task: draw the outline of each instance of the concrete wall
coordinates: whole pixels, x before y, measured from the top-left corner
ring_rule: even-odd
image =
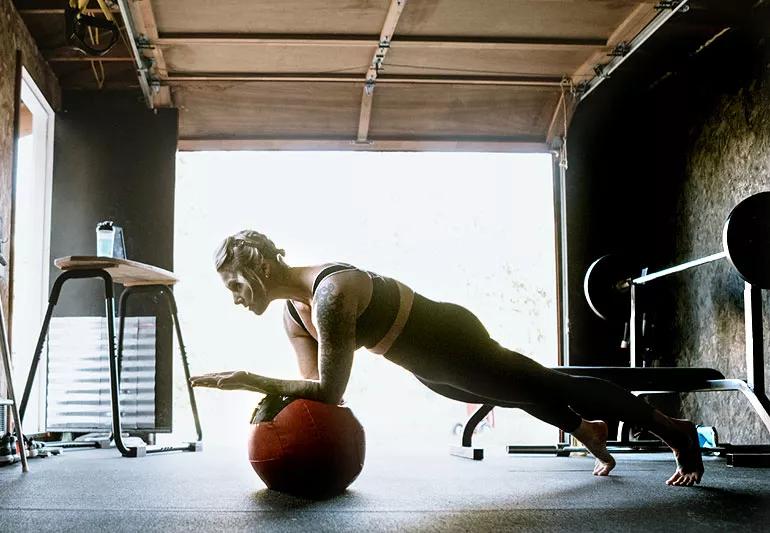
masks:
[[[42,57],[26,27],[10,1],[2,0],[0,4],[0,242],[0,250],[7,259],[11,251],[10,229],[12,197],[12,186],[14,157],[15,85],[17,65],[17,51],[21,52],[21,63],[30,73],[35,82],[53,108],[58,109],[60,98],[60,90],[58,81],[49,67]],[[8,267],[0,267],[0,301],[7,315],[8,305],[8,284],[9,272]],[[5,396],[5,377],[0,380],[0,395]]]
[[[656,269],[721,251],[722,222],[735,204],[752,193],[770,189],[770,77],[767,73],[770,55],[770,8],[759,4],[752,15],[705,48],[692,52],[676,69],[662,72],[648,69],[646,78],[640,75],[641,68],[628,68],[638,78],[611,79],[580,107],[571,127],[570,168],[568,175],[568,223],[571,351],[573,364],[607,364],[627,361],[627,355],[616,348],[623,326],[606,323],[592,315],[582,295],[582,278],[590,262],[601,254],[618,251],[636,255],[642,263]],[[674,276],[658,284],[654,293],[658,335],[656,347],[662,365],[707,366],[719,369],[728,377],[745,377],[745,362],[742,281],[725,260]],[[770,436],[737,392],[685,395],[681,405],[682,413],[700,423],[716,425],[725,441],[736,443],[770,442]],[[765,352],[770,360],[770,332],[767,327],[770,299],[765,290]]]
[[[112,220],[124,229],[128,258],[167,269],[173,270],[173,238],[177,113],[176,109],[147,110],[139,91],[94,92],[83,91],[64,92],[63,109],[57,115],[55,139],[54,175],[52,197],[51,284],[59,272],[53,265],[53,258],[71,255],[96,255],[95,226],[101,220]],[[65,315],[102,315],[104,310],[99,287],[83,288],[83,297],[78,301],[62,301],[60,312]]]

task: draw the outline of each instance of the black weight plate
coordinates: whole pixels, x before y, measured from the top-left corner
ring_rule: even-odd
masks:
[[[744,280],[756,286],[766,289],[770,288],[770,191],[755,194],[745,199],[735,206],[727,218],[723,229],[723,242],[725,251],[730,262]]]
[[[639,276],[641,271],[639,263],[624,255],[607,254],[594,261],[587,270],[584,280],[584,293],[588,304],[595,314],[604,320],[622,322],[628,320],[630,312],[630,293],[628,288],[623,286],[625,281]]]

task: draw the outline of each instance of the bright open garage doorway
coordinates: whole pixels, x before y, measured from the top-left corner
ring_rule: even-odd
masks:
[[[183,152],[178,154],[175,219],[175,271],[181,280],[175,290],[192,373],[243,369],[274,377],[298,378],[297,364],[282,328],[282,306],[274,303],[261,318],[234,304],[213,268],[213,249],[227,235],[248,227],[267,234],[286,254],[287,264],[296,265],[342,261],[398,279],[430,298],[462,304],[478,315],[496,341],[550,366],[557,365],[557,322],[552,160],[549,154],[327,152]],[[436,395],[403,370],[376,355],[359,350],[345,398],[366,429],[369,446],[407,449],[455,444],[471,407]],[[246,392],[230,392],[196,389],[206,441],[230,440],[242,447],[249,428],[249,414],[262,395]],[[554,442],[557,431],[518,410],[496,409],[477,435],[480,444],[516,444]],[[176,393],[175,429],[186,432],[190,411],[181,382]]]

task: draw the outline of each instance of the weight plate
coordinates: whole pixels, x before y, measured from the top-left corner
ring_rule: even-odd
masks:
[[[605,320],[623,322],[628,319],[630,312],[630,292],[623,282],[640,275],[641,268],[637,262],[626,256],[622,255],[609,254],[599,258],[591,264],[586,273],[584,280],[584,292],[588,305],[596,315]]]
[[[723,244],[728,259],[744,280],[756,286],[766,289],[770,288],[770,190],[753,195],[745,199],[735,206],[727,218],[723,229]]]

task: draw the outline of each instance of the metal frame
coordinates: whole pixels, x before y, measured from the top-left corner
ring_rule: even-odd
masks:
[[[111,365],[111,382],[120,383],[122,364],[124,331],[128,297],[136,293],[152,293],[164,295],[168,309],[173,321],[183,365],[186,383],[197,435],[197,441],[174,446],[150,447],[143,451],[136,447],[127,447],[122,440],[120,413],[113,407],[113,438],[122,455],[134,457],[146,453],[153,453],[169,451],[199,451],[202,438],[202,434],[194,392],[190,382],[190,374],[187,355],[178,319],[176,302],[172,292],[166,285],[143,285],[126,287],[122,292],[119,303],[119,321],[116,366],[115,374],[113,377]],[[113,406],[120,404],[115,398],[115,394],[119,392],[119,387],[111,387],[113,395]]]
[[[67,271],[58,276],[54,283],[49,296],[47,308],[32,360],[20,407],[21,418],[23,419],[30,395],[50,324],[54,308],[58,302],[63,284],[70,279],[85,279],[99,277],[105,282],[105,303],[107,314],[109,336],[113,339],[113,324],[108,318],[113,315],[113,289],[111,277],[106,271],[99,269],[84,269]],[[114,343],[109,343],[110,358],[113,358]]]
[[[472,437],[477,425],[492,411],[495,405],[485,404],[479,407],[470,417],[464,427],[462,437],[461,446],[452,446],[450,449],[450,454],[461,457],[476,460],[483,460],[484,452],[483,448],[472,448]]]
[[[58,276],[50,293],[48,305],[32,360],[20,408],[20,421],[23,419],[49,328],[54,309],[58,302],[64,283],[71,279],[80,279],[101,278],[104,283],[105,306],[108,331],[108,338],[112,423],[112,437],[117,448],[124,457],[140,457],[147,454],[171,451],[202,451],[202,434],[193,390],[189,382],[189,367],[177,315],[176,303],[169,288],[164,285],[154,285],[126,287],[120,299],[120,325],[117,349],[115,339],[113,279],[107,271],[102,269],[77,269],[65,271]],[[119,360],[122,356],[122,349],[126,304],[129,295],[139,291],[159,291],[165,295],[169,311],[174,323],[180,349],[198,440],[175,446],[127,446],[123,440],[120,413],[120,391]],[[75,447],[109,447],[109,441],[98,440],[93,442],[75,443]],[[55,445],[61,446],[62,442]]]
[[[29,472],[26,452],[26,448],[22,428],[22,420],[17,403],[13,386],[13,382],[9,344],[5,324],[5,319],[2,302],[0,302],[0,349],[2,352],[4,372],[6,381],[8,401],[0,398],[0,406],[10,405],[19,447],[19,453],[22,465],[22,472]],[[5,263],[5,259],[0,256],[0,262]],[[5,431],[4,427],[1,431]]]
[[[555,218],[554,231],[555,237],[556,277],[557,322],[558,336],[557,347],[558,353],[557,357],[559,366],[568,366],[570,362],[569,331],[568,245],[567,230],[567,199],[566,195],[567,177],[567,162],[563,160],[560,153],[556,152],[553,157],[554,209]],[[561,142],[567,142],[562,137]]]

